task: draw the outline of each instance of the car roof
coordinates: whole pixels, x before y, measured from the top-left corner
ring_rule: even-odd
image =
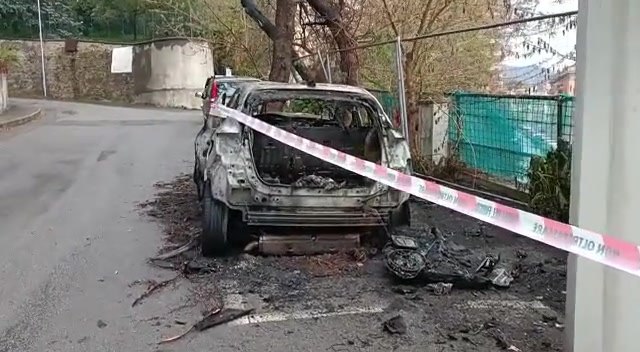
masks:
[[[217,81],[260,81],[260,79],[252,77],[246,76],[233,76],[219,75],[215,75],[214,78]]]
[[[318,83],[314,85],[295,83],[289,83],[266,81],[260,81],[250,85],[250,90],[311,90],[346,93],[359,94],[363,94],[368,96],[372,96],[370,92],[363,88],[354,86],[339,84]]]

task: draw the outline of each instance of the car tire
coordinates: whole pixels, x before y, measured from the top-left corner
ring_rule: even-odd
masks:
[[[410,202],[406,201],[395,210],[391,211],[389,224],[391,228],[403,226],[410,226],[411,222],[411,215]]]
[[[205,186],[204,182],[204,178],[201,172],[200,171],[200,167],[198,162],[196,158],[195,164],[194,162],[193,179],[196,188],[197,198],[199,202],[202,202],[204,195]]]
[[[208,257],[217,256],[221,256],[227,253],[228,247],[229,211],[228,207],[222,202],[213,198],[211,193],[210,182],[204,182],[204,196],[202,200],[203,206],[202,232],[201,241],[202,254]]]

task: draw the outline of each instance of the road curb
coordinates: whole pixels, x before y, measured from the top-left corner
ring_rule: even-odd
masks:
[[[40,118],[43,114],[43,109],[39,109],[34,112],[21,117],[19,117],[6,121],[0,122],[0,129],[5,128],[9,128],[19,126],[35,120]]]

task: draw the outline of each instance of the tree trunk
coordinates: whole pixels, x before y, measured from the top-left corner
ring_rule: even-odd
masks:
[[[254,1],[255,0],[241,0],[241,4],[247,14],[269,38],[273,41],[275,47],[275,42],[278,36],[278,29],[258,8]],[[292,64],[303,80],[307,81],[311,78],[311,73],[301,60],[294,60]],[[300,57],[291,45],[291,59],[297,59]]]
[[[138,38],[137,33],[137,24],[138,14],[138,10],[136,9],[133,13],[133,20],[132,18],[133,26],[133,34],[134,40],[135,42]]]
[[[420,149],[418,143],[419,138],[418,134],[418,130],[420,123],[419,105],[418,103],[419,97],[413,84],[410,79],[405,79],[405,94],[407,106],[407,111],[408,129],[409,135],[407,141],[409,143],[412,154],[419,156]]]
[[[353,36],[347,31],[346,26],[342,21],[340,10],[335,8],[325,0],[307,0],[310,6],[320,15],[324,18],[329,29],[339,50],[340,60],[340,70],[345,76],[345,84],[356,86],[360,84],[358,75],[359,63],[356,49],[346,50],[357,46],[357,43]]]
[[[408,50],[407,52],[403,51],[404,55],[403,63],[405,94],[407,110],[407,118],[409,135],[406,141],[409,143],[412,155],[418,156],[422,152],[419,143],[420,116],[419,109],[420,89],[416,86],[415,75],[416,64],[413,50]]]
[[[273,39],[273,51],[271,67],[269,78],[270,81],[288,82],[290,78],[292,63],[292,59],[294,32],[294,24],[296,5],[294,0],[276,0],[276,7],[275,24],[277,33]]]

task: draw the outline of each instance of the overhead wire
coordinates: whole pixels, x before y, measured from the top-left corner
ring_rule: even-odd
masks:
[[[471,32],[494,29],[532,22],[541,21],[549,19],[565,17],[577,15],[578,11],[570,11],[566,12],[537,16],[525,18],[509,21],[485,25],[452,30],[420,35],[406,38],[400,38],[401,42],[411,42],[419,40]],[[360,45],[347,48],[343,48],[331,51],[330,53],[334,53],[368,48],[397,43],[396,39],[392,40],[389,40],[365,44]],[[297,60],[314,56],[316,54],[311,54],[298,57]]]

